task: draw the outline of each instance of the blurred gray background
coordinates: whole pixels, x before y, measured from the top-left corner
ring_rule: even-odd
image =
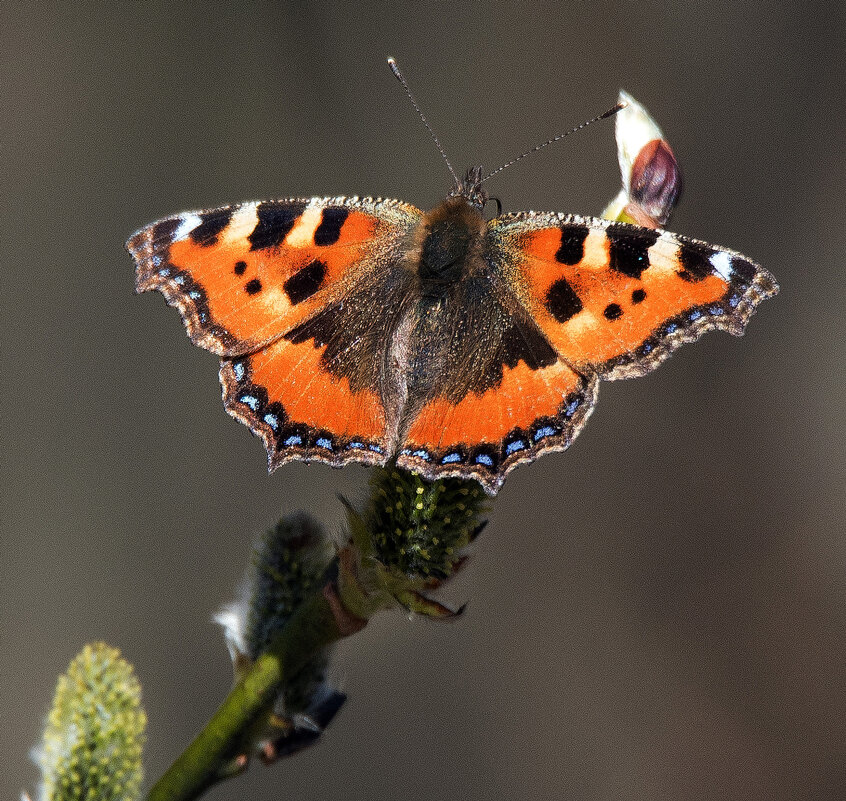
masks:
[[[367,471],[293,464],[268,477],[262,445],[222,410],[215,357],[191,346],[176,313],[157,295],[136,296],[125,238],[144,224],[174,212],[260,198],[342,194],[383,195],[431,208],[450,186],[444,166],[384,61],[395,55],[454,163],[493,166],[610,106],[623,86],[654,113],[681,161],[687,187],[671,229],[748,253],[776,274],[783,293],[763,305],[743,340],[711,333],[645,379],[604,385],[597,411],[573,448],[513,472],[494,506],[472,563],[444,598],[471,603],[460,622],[442,625],[386,613],[336,650],[333,670],[350,699],[318,748],[215,788],[209,799],[821,799],[846,797],[846,538],[844,534],[844,131],[846,13],[842,2],[480,3],[3,4],[0,10],[3,379],[2,548],[0,555],[0,798],[37,783],[27,752],[38,739],[57,675],[86,641],[101,638],[121,648],[141,677],[149,717],[148,780],[156,779],[214,710],[230,685],[229,657],[210,615],[235,593],[252,539],[282,511],[311,509],[337,533],[342,518],[336,492],[361,499]],[[490,185],[508,209],[598,213],[619,187],[612,124],[606,121],[510,169]]]

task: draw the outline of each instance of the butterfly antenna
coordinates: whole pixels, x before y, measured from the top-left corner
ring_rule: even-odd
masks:
[[[410,101],[427,129],[431,135],[437,148],[444,160],[449,170],[455,181],[457,187],[461,187],[461,183],[458,178],[436,135],[426,119],[410,90],[406,81],[393,57],[388,57],[387,62],[391,70],[394,75],[402,85]]]
[[[622,102],[594,118],[590,119],[571,129],[555,136],[523,153],[515,158],[489,173],[479,182],[480,184],[524,158],[569,135],[581,130],[591,124],[603,119],[613,116],[626,107],[627,103]]]

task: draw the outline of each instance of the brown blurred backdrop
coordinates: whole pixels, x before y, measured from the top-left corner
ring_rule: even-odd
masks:
[[[230,684],[228,656],[210,614],[235,593],[251,539],[283,510],[310,509],[337,531],[342,517],[336,493],[361,497],[366,471],[291,465],[267,477],[263,449],[220,405],[215,358],[193,347],[160,296],[133,296],[133,266],[122,244],[136,228],[173,212],[245,200],[302,195],[373,194],[431,207],[450,185],[443,164],[383,60],[395,54],[454,163],[492,166],[610,106],[622,85],[648,106],[668,135],[685,172],[686,192],[671,229],[745,252],[773,270],[783,293],[763,306],[742,340],[712,333],[645,379],[604,385],[597,413],[572,449],[515,471],[499,497],[470,566],[446,598],[471,601],[463,620],[447,626],[385,614],[337,650],[333,667],[350,700],[317,749],[212,790],[211,799],[825,799],[846,797],[846,538],[844,534],[844,131],[846,13],[842,2],[489,2],[481,3],[2,4],[0,15],[3,470],[0,569],[0,798],[11,798],[37,780],[27,752],[37,741],[57,675],[86,641],[101,638],[121,648],[142,679],[149,718],[148,779],[155,779],[213,711]],[[508,171],[491,186],[507,208],[597,213],[618,187],[612,123],[603,122]]]

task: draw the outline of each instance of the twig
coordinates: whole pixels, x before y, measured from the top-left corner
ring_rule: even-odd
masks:
[[[343,637],[328,601],[320,591],[302,604],[281,633],[235,686],[204,728],[152,788],[147,796],[147,801],[190,801],[221,779],[220,768],[237,757],[250,732],[269,712],[277,698],[287,674],[291,678],[312,655]]]

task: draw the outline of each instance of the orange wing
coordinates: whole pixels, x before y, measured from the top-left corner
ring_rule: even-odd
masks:
[[[495,253],[501,256],[496,267],[506,278],[561,358],[581,374],[596,373],[611,380],[642,375],[655,368],[683,343],[695,340],[708,330],[721,329],[739,337],[760,302],[779,290],[770,273],[739,253],[671,233],[597,219],[563,215],[526,213],[506,215],[491,221],[489,230]]]
[[[460,341],[445,345],[449,353],[463,353],[463,368],[449,367],[442,379],[445,385],[471,387],[459,396],[439,394],[427,399],[409,425],[397,464],[435,478],[450,475],[475,478],[493,495],[513,467],[546,451],[566,449],[578,434],[595,404],[599,378],[614,379],[643,375],[667,358],[677,347],[711,329],[723,329],[739,336],[758,303],[778,291],[772,276],[742,255],[669,233],[596,219],[561,215],[525,213],[497,217],[488,223],[484,252],[487,286],[467,294],[460,307],[471,310],[445,319],[440,329],[462,339],[473,336],[473,350],[463,351]],[[473,298],[484,298],[485,315],[472,310]],[[467,378],[470,369],[489,380]]]
[[[184,213],[152,224],[133,234],[126,246],[137,262],[136,291],[161,290],[169,304],[178,308],[193,343],[223,356],[237,356],[261,348],[349,291],[363,275],[386,269],[422,214],[418,209],[398,201],[349,198],[316,198],[248,203],[206,211]]]
[[[377,387],[354,390],[346,377],[333,375],[322,361],[324,349],[315,347],[311,341],[296,343],[283,338],[252,354],[239,358],[222,360],[220,374],[225,406],[229,412],[262,438],[267,449],[269,470],[294,459],[309,461],[315,460],[339,466],[349,461],[383,464],[391,452],[386,431],[386,416]]]
[[[432,479],[451,475],[478,480],[489,494],[495,494],[501,487],[508,472],[519,464],[534,461],[542,452],[563,450],[568,447],[586,422],[595,404],[598,380],[581,376],[560,360],[546,367],[534,367],[521,360],[513,367],[504,367],[502,381],[481,393],[469,392],[457,404],[441,396],[425,404],[411,425],[396,463],[401,467],[418,472]]]
[[[372,319],[373,286],[382,287],[388,304],[407,293],[408,272],[400,266],[406,243],[421,218],[421,211],[400,201],[347,198],[317,198],[244,204],[167,218],[138,231],[126,245],[137,261],[136,291],[159,290],[180,312],[192,342],[224,357],[220,373],[227,410],[265,440],[271,469],[292,458],[314,459],[338,465],[347,461],[384,462],[389,452],[384,409],[377,385],[388,315],[381,315],[382,325]]]

